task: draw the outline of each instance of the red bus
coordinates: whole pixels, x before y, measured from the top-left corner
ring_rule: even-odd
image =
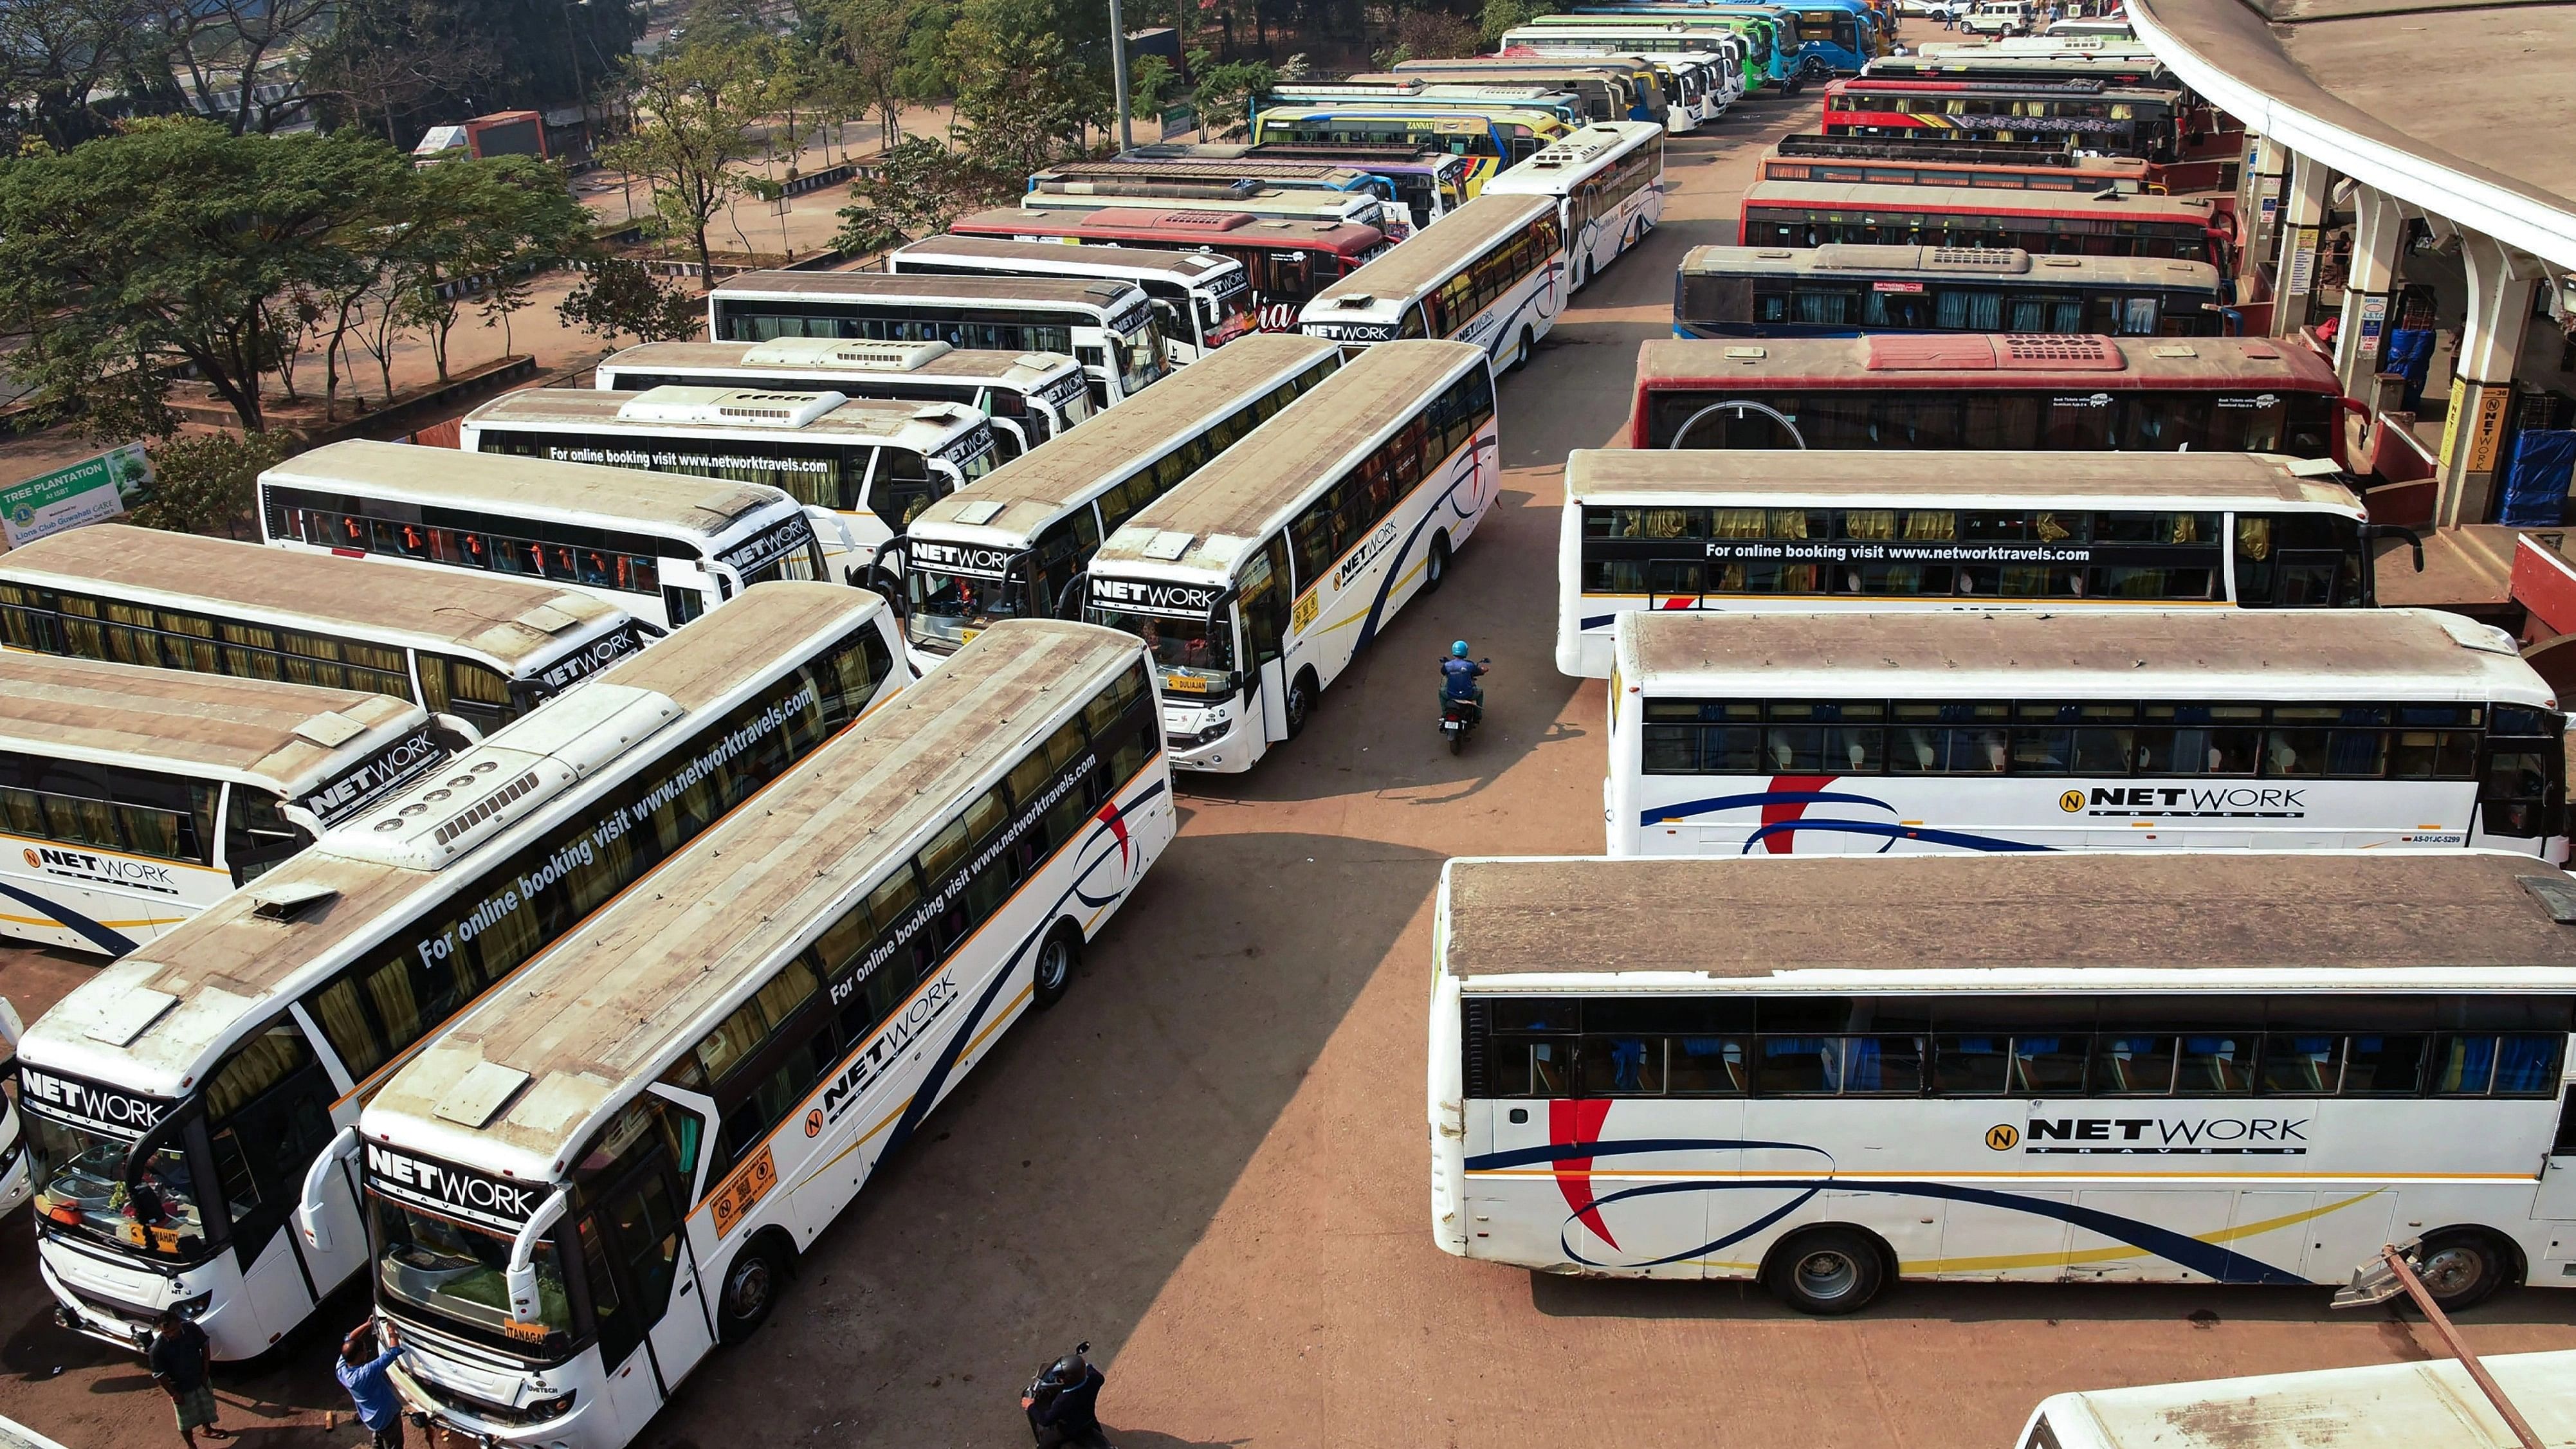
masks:
[[[2166,339],[2044,334],[1871,334],[1853,338],[1769,338],[1758,342],[1655,340],[1641,346],[1627,440],[1634,448],[2103,450],[2267,452],[2342,463],[2340,393],[2333,367],[2307,346],[2264,339],[2203,337]]]
[[[1142,206],[1106,206],[1095,210],[1004,208],[969,215],[949,225],[951,234],[1087,244],[1124,245],[1205,251],[1237,259],[1245,267],[1263,331],[1296,332],[1302,304],[1384,250],[1388,244],[1380,229],[1366,225],[1269,219],[1236,212],[1163,210]]]
[[[1979,186],[1886,185],[1760,180],[1745,191],[1739,210],[1739,243],[1750,246],[1802,248],[1837,243],[2019,249],[2033,253],[2147,257],[2206,262],[2231,275],[2233,247],[2215,204],[2207,199],[2140,194],[2015,191]]]
[[[2173,162],[2177,157],[2179,90],[2106,86],[2099,82],[2036,82],[1883,79],[1865,76],[1830,82],[1823,105],[1822,131],[1831,135],[1982,141],[2041,140],[2080,144],[2083,149],[2137,157],[2152,162]]]
[[[1919,185],[2097,193],[2105,190],[2133,193],[2158,189],[2148,181],[2148,164],[2139,158],[2080,155],[2055,144],[2027,142],[1942,142],[1805,135],[1784,136],[1760,161],[1755,179],[1875,185]]]

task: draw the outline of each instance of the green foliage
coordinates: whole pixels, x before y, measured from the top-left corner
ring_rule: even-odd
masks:
[[[1129,71],[1130,117],[1136,120],[1153,120],[1159,118],[1169,98],[1178,85],[1178,76],[1168,59],[1158,55],[1144,55],[1130,60]]]
[[[652,189],[655,210],[677,234],[692,238],[703,276],[712,269],[707,234],[712,217],[747,191],[744,176],[731,168],[762,151],[748,131],[773,105],[771,43],[759,37],[743,42],[696,41],[647,61],[631,61],[629,79],[635,118],[630,136],[601,152],[604,163],[647,179]]]
[[[177,532],[241,536],[241,523],[253,509],[257,474],[281,462],[293,449],[293,439],[286,434],[272,432],[243,435],[226,433],[170,438],[149,449],[155,477],[150,498],[134,509],[128,521],[141,526]]]
[[[390,258],[403,321],[428,333],[440,381],[448,377],[447,341],[465,300],[460,293],[441,295],[444,285],[579,254],[590,244],[589,214],[569,194],[554,166],[534,158],[513,156],[471,164],[448,161],[415,173],[401,225],[402,235]]]
[[[1207,67],[1199,73],[1196,97],[1201,126],[1212,141],[1248,135],[1251,101],[1282,82],[1279,69],[1264,61],[1240,61]]]
[[[599,259],[556,309],[563,322],[601,337],[613,345],[618,337],[631,335],[641,342],[694,340],[704,319],[704,305],[683,291],[661,285],[640,262],[614,257]]]
[[[1547,0],[1486,0],[1479,20],[1483,43],[1488,46],[1497,45],[1505,31],[1525,25],[1545,14],[1552,13],[1554,6]]]
[[[886,155],[875,179],[853,182],[854,203],[838,213],[843,224],[834,245],[854,255],[878,251],[945,230],[950,223],[967,212],[1008,203],[1019,191],[1024,179],[987,169],[972,155],[917,136],[899,141]]]
[[[1086,60],[1058,27],[1066,18],[1042,0],[969,0],[945,37],[945,66],[954,88],[957,137],[985,166],[1022,176],[1042,169],[1062,152],[1079,148],[1086,126],[1109,126],[1114,118],[1114,90],[1107,66]]]
[[[1483,35],[1479,24],[1446,10],[1418,9],[1402,13],[1396,21],[1397,50],[1402,52],[1400,59],[1445,59],[1469,57],[1479,54],[1483,47]]]

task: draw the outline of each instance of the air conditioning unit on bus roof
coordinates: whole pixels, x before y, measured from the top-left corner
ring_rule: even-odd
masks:
[[[667,385],[647,390],[619,407],[619,420],[630,421],[717,424],[790,429],[804,427],[848,402],[847,396],[836,391],[780,392],[753,389]]]
[[[833,367],[886,371],[912,371],[953,350],[945,341],[905,343],[868,343],[826,338],[782,338],[749,347],[741,359],[748,366]]]

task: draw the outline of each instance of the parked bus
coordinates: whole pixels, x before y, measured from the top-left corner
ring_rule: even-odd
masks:
[[[2166,89],[2117,87],[2098,82],[1892,80],[1864,77],[1834,81],[1827,89],[1820,127],[1824,134],[1900,138],[1927,133],[1939,139],[1979,141],[2056,140],[2091,150],[2167,164],[2178,159],[2177,91]]]
[[[2268,452],[2342,461],[2341,390],[2327,361],[2303,345],[2254,338],[2132,339],[1981,334],[1895,335],[1770,340],[1753,343],[1651,341],[1641,345],[1629,437],[1639,448],[1929,448]]]
[[[1807,80],[1800,72],[1796,42],[1788,36],[1786,16],[1709,8],[1703,13],[1612,14],[1606,15],[1558,14],[1539,16],[1503,35],[1503,49],[1544,42],[1544,37],[1608,38],[1646,53],[1680,50],[1709,50],[1730,39],[1743,48],[1747,92],[1766,85],[1794,95]]]
[[[1373,84],[1352,82],[1274,87],[1260,98],[1256,109],[1325,105],[1481,113],[1530,111],[1546,114],[1569,130],[1583,125],[1587,118],[1586,103],[1575,94],[1541,85],[1438,83],[1414,79]]]
[[[2144,49],[2035,53],[2002,50],[1990,45],[1941,49],[1914,54],[1877,56],[1866,67],[1863,79],[1873,81],[1968,81],[2058,84],[2093,82],[2108,88],[2180,91],[2181,84],[2151,51]]]
[[[1289,334],[1265,334],[1245,340],[1080,433],[929,506],[889,548],[898,555],[909,600],[905,626],[915,661],[926,670],[1002,618],[1062,616],[1098,544],[1144,506],[1194,475],[1268,419],[1323,382],[1340,363],[1340,350],[1330,342]]]
[[[1302,729],[1317,697],[1410,599],[1436,588],[1499,492],[1500,472],[1492,378],[1480,348],[1425,340],[1373,346],[1179,488],[1143,508],[1100,546],[1087,579],[1085,618],[1144,637],[1162,671],[1164,733],[1176,768],[1240,773]]]
[[[1237,261],[1205,252],[1134,248],[1073,247],[1051,242],[1029,242],[942,234],[888,252],[884,260],[886,271],[900,275],[951,275],[1077,277],[1125,282],[1145,292],[1161,313],[1167,348],[1176,367],[1201,359],[1221,345],[1258,329],[1246,269]]]
[[[945,342],[873,343],[811,338],[784,338],[765,343],[648,342],[615,354],[597,364],[595,385],[602,391],[638,392],[664,386],[698,386],[784,392],[839,392],[849,397],[960,404],[984,413],[990,421],[1003,462],[1020,455],[1094,415],[1081,367],[1068,355],[955,349]]]
[[[2555,1286],[2576,1175],[2559,1099],[2576,998],[2576,940],[2550,873],[2522,854],[2409,852],[2044,854],[2015,859],[1450,860],[1437,903],[1429,1040],[1433,1234],[1449,1253],[1559,1273],[1757,1281],[1807,1313],[1856,1312],[1893,1279],[2340,1285],[2387,1242],[2421,1233],[2443,1306],[2461,1309],[2513,1280]]]
[[[2055,1394],[2043,1399],[2013,1444],[2020,1449],[2388,1449],[2392,1446],[2457,1446],[2461,1449],[2513,1449],[2522,1442],[2458,1359],[2435,1359]],[[2576,1350],[2480,1355],[2480,1365],[2544,1444],[2576,1442]]]
[[[1387,71],[1353,76],[1354,81],[1373,84],[1416,82],[1430,84],[1528,84],[1577,95],[1584,103],[1584,117],[1592,122],[1649,121],[1665,126],[1672,104],[1651,64],[1636,58],[1477,57],[1459,59],[1403,60]]]
[[[1387,177],[1330,160],[1248,160],[1243,145],[1201,147],[1176,143],[1139,148],[1106,160],[1062,162],[1032,176],[1032,189],[1046,182],[1081,182],[1104,188],[1103,195],[1132,197],[1174,194],[1214,195],[1250,187],[1372,196],[1382,204],[1375,224],[1393,240],[1401,240],[1420,224]],[[1201,150],[1228,153],[1223,159],[1194,155]],[[1174,187],[1191,189],[1181,193],[1169,192]]]
[[[1378,227],[1266,220],[1243,213],[1213,213],[1163,210],[1144,207],[1105,207],[1090,213],[1007,208],[971,214],[950,223],[949,234],[1120,247],[1143,246],[1205,252],[1234,260],[1245,268],[1261,328],[1271,331],[1294,331],[1298,308],[1317,291],[1362,266],[1389,245]]]
[[[827,578],[813,523],[793,497],[776,488],[707,478],[640,475],[634,468],[493,457],[465,451],[351,440],[308,451],[264,472],[258,482],[263,541],[286,552],[335,554],[440,570],[463,570],[565,585],[614,604],[658,629],[676,628],[758,582]],[[419,591],[439,598],[446,578]]]
[[[0,852],[0,936],[114,957],[158,936],[310,844],[315,836],[444,763],[471,735],[460,722],[386,695],[252,679],[208,678],[82,659],[0,651]]]
[[[1950,248],[2020,249],[2034,253],[2166,258],[2204,262],[2231,275],[2234,247],[2210,201],[2194,197],[2005,190],[1978,186],[1871,185],[1763,180],[1748,186],[1740,202],[1738,236],[1742,245],[1798,248],[1837,243],[1916,245]]]
[[[1017,200],[1022,209],[1090,211],[1106,205],[1145,205],[1176,212],[1244,213],[1260,218],[1319,224],[1349,224],[1388,228],[1385,208],[1373,190],[1339,191],[1276,187],[1245,179],[1219,187],[1147,181],[1078,179],[1041,181]]]
[[[1520,161],[1572,130],[1574,126],[1549,111],[1520,108],[1489,108],[1472,111],[1393,107],[1355,101],[1339,103],[1272,107],[1255,114],[1250,131],[1256,144],[1434,144],[1480,161],[1470,189],[1476,195],[1497,171]]]
[[[1673,134],[1685,134],[1719,118],[1743,94],[1742,66],[1732,55],[1721,53],[1675,52],[1645,54],[1623,51],[1614,41],[1595,44],[1558,43],[1546,46],[1518,46],[1504,53],[1506,58],[1550,60],[1625,59],[1641,61],[1652,68],[1669,105],[1665,123]]]
[[[1496,178],[1486,189],[1500,194],[1542,196],[1555,200],[1567,259],[1569,291],[1582,287],[1613,261],[1638,244],[1661,222],[1665,202],[1664,129],[1651,123],[1626,121],[1592,125],[1554,144]]]
[[[0,648],[393,696],[488,732],[644,646],[638,622],[587,592],[511,577],[430,578],[202,536],[104,522],[49,536],[0,553]]]
[[[2100,156],[2066,150],[2061,145],[2033,142],[1942,142],[1794,135],[1781,138],[1759,162],[1755,180],[1897,186],[1973,187],[2018,190],[2133,193],[2150,190],[2147,163],[2136,158]]]
[[[679,886],[699,877],[661,867],[908,680],[888,608],[877,596],[829,584],[764,584],[532,718],[503,730],[76,989],[21,1042],[21,1080],[35,1157],[40,1267],[67,1326],[139,1353],[164,1309],[191,1305],[219,1360],[266,1353],[367,1260],[354,1186],[321,1155],[399,1065],[474,1004],[513,986],[527,962],[649,878]],[[287,1229],[299,1197],[324,1197],[318,1240]]]
[[[2019,249],[1960,249],[1896,245],[1830,244],[1815,248],[1715,246],[1692,248],[1676,273],[1673,333],[1676,337],[1846,337],[1868,332],[1989,332],[2181,337],[2222,335],[2234,330],[2229,288],[2216,269],[2203,262],[2168,259],[2033,254]]]
[[[1586,19],[1625,16],[1650,19],[1669,17],[1691,24],[1705,25],[1731,18],[1757,18],[1778,26],[1774,45],[1788,67],[1786,90],[1792,94],[1808,83],[1822,82],[1835,74],[1858,75],[1884,47],[1880,17],[1859,0],[1781,0],[1777,3],[1737,5],[1669,4],[1646,0],[1615,0],[1611,3],[1578,6],[1575,13]]]
[[[785,336],[904,342],[945,341],[952,346],[1071,355],[1084,366],[1095,408],[1105,408],[1136,394],[1166,373],[1169,357],[1156,310],[1140,288],[1113,281],[975,277],[933,278],[850,272],[765,272],[740,274],[722,281],[708,293],[710,340],[764,342]]]
[[[1504,32],[1500,48],[1506,53],[1566,54],[1603,50],[1655,59],[1671,56],[1703,56],[1723,66],[1729,74],[1732,101],[1769,84],[1771,55],[1767,32],[1754,28],[1709,30],[1666,24],[1640,17],[1587,17],[1555,16]]]
[[[808,512],[822,547],[827,578],[863,583],[879,546],[933,500],[990,473],[999,461],[993,430],[981,412],[964,404],[853,400],[836,391],[782,392],[737,388],[667,385],[636,393],[538,387],[505,394],[469,412],[460,429],[460,447],[467,452],[513,458],[590,463],[753,485],[786,493]]]
[[[1629,611],[1791,612],[1949,609],[2128,610],[2211,603],[2251,608],[2355,608],[2376,603],[2373,540],[2404,531],[2370,526],[2360,499],[2322,464],[2257,453],[2195,452],[2149,459],[2097,452],[1886,451],[1875,455],[1868,478],[1856,478],[1840,453],[1578,450],[1569,455],[1559,549],[1558,667],[1572,676],[1607,677],[1614,619]]]
[[[21,1122],[11,1092],[0,1088],[0,1219],[5,1219],[27,1203],[33,1190]],[[0,998],[0,1078],[15,1079],[17,1043],[24,1025],[8,998]],[[48,1439],[30,1445],[28,1449],[63,1449]]]
[[[1477,344],[1501,368],[1517,368],[1528,360],[1538,339],[1546,335],[1567,300],[1565,239],[1554,198],[1497,194],[1473,200],[1449,221],[1321,292],[1299,315],[1306,334],[1341,342],[1348,352],[1396,339],[1450,340]]]
[[[1256,168],[1247,172],[1277,185],[1300,184],[1274,172],[1316,167],[1360,172],[1385,185],[1390,200],[1408,213],[1407,235],[1426,227],[1469,199],[1483,182],[1475,160],[1432,144],[1388,143],[1300,144],[1275,142],[1261,145],[1168,143],[1139,147],[1124,156],[1141,164],[1221,170],[1237,166]]]
[[[2501,631],[2451,613],[2410,609],[2343,611],[2169,608],[2049,613],[2028,610],[1713,614],[1626,611],[1616,627],[1613,672],[1620,693],[1606,751],[1609,855],[1886,854],[2124,849],[2496,848],[2565,863],[2564,719],[2550,690]],[[2186,569],[2091,565],[2092,582],[2141,598],[2220,594]],[[2083,566],[2025,566],[2081,576]]]
[[[655,891],[630,893],[566,936],[514,984],[510,999],[473,1011],[394,1077],[332,1153],[364,1182],[375,1314],[408,1350],[391,1376],[407,1407],[437,1429],[486,1445],[622,1449],[716,1348],[746,1340],[783,1297],[791,1265],[1018,1021],[1066,992],[1086,944],[1132,895],[1176,829],[1149,668],[1135,638],[1065,622],[1017,621],[1002,625],[771,787],[768,808],[719,823],[686,850]]]

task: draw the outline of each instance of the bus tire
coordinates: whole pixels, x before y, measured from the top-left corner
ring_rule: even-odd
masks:
[[[1849,1227],[1820,1227],[1795,1233],[1774,1247],[1762,1270],[1761,1281],[1780,1301],[1801,1312],[1818,1316],[1835,1316],[1857,1312],[1877,1297],[1887,1278],[1887,1255],[1881,1242],[1867,1233]]]
[[[1530,331],[1525,327],[1520,333],[1513,361],[1505,368],[1506,372],[1518,372],[1527,366],[1533,354],[1533,343]]]
[[[2479,1303],[2517,1276],[2517,1256],[2509,1246],[2485,1230],[2467,1228],[2445,1230],[2426,1235],[2416,1256],[2420,1269],[2418,1275],[2433,1300],[2446,1313],[2454,1313]]]
[[[1083,938],[1079,928],[1068,921],[1060,923],[1050,932],[1038,948],[1033,966],[1033,1005],[1040,1010],[1050,1008],[1063,998],[1068,990],[1082,954]]]
[[[1285,739],[1293,740],[1301,733],[1311,714],[1319,684],[1313,671],[1306,668],[1299,673],[1291,684],[1283,706]]]
[[[1436,534],[1427,556],[1425,578],[1421,592],[1425,594],[1437,592],[1445,581],[1451,560],[1451,546],[1446,531]]]
[[[718,1290],[717,1321],[719,1339],[726,1344],[737,1344],[748,1338],[769,1315],[784,1287],[789,1252],[781,1246],[779,1233],[764,1232],[745,1245],[725,1270]]]

